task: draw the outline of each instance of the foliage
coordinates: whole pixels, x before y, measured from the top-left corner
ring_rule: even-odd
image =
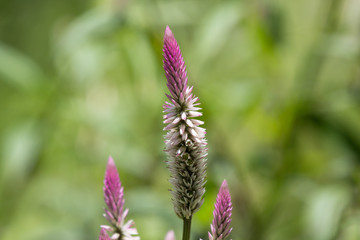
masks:
[[[225,177],[229,184],[233,205],[232,235],[234,240],[282,240],[289,239],[328,240],[332,239],[353,240],[360,238],[360,86],[359,3],[354,0],[285,1],[275,0],[239,1],[131,1],[119,0],[90,2],[82,0],[44,1],[15,1],[5,0],[0,3],[0,134],[0,239],[55,239],[98,239],[99,222],[105,224],[102,214],[102,182],[106,157],[110,154],[116,159],[122,182],[126,187],[125,195],[130,219],[136,219],[136,226],[143,239],[163,239],[168,229],[179,226],[175,233],[181,233],[181,222],[174,214],[167,190],[170,186],[164,160],[161,111],[165,96],[166,81],[162,68],[162,40],[164,27],[168,25],[175,31],[187,66],[189,80],[194,84],[202,104],[209,148],[208,175],[204,204],[193,220],[194,237],[206,236],[219,184]]]

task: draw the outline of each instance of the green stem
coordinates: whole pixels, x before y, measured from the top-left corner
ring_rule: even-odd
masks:
[[[182,240],[190,240],[191,223],[191,216],[190,219],[183,219],[183,236]]]

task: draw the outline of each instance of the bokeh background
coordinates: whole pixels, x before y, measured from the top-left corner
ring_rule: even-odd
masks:
[[[356,0],[309,0],[295,1],[283,0],[201,1],[31,0],[1,0],[0,6],[0,240],[63,240],[98,239],[99,225],[107,223],[102,216],[103,201],[102,184],[108,155],[114,156],[125,189],[126,207],[130,208],[129,218],[134,219],[142,239],[161,240],[169,229],[174,229],[179,240],[183,223],[172,212],[163,142],[162,105],[165,101],[166,81],[162,68],[162,38],[166,24],[171,27],[181,47],[188,71],[189,81],[202,104],[209,148],[207,192],[204,205],[194,217],[192,231],[193,239],[206,238],[218,189],[224,177],[228,180],[234,206],[232,239],[237,240],[360,240],[360,2]]]

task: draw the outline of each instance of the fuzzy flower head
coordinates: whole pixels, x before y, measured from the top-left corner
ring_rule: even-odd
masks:
[[[203,196],[205,192],[206,166],[206,160],[207,152],[205,134],[205,128],[198,127],[204,123],[194,118],[201,116],[199,105],[198,98],[193,95],[192,90],[194,88],[187,85],[188,79],[185,64],[178,44],[168,25],[165,29],[163,52],[164,60],[163,59],[165,73],[167,80],[167,86],[171,94],[165,94],[169,100],[164,105],[164,123],[168,125],[163,129],[167,131],[165,138],[165,150],[168,155],[168,159],[167,164],[171,174],[170,181],[173,186],[171,192],[175,212],[181,219],[190,219],[193,214],[200,208],[203,202]]]
[[[106,239],[104,231],[106,230],[112,234],[111,237],[112,240],[138,240],[141,238],[135,235],[138,235],[136,228],[133,227],[134,223],[132,220],[125,223],[125,218],[128,212],[128,209],[124,210],[124,190],[121,184],[118,172],[113,159],[110,156],[109,158],[105,175],[103,192],[104,190],[104,199],[107,206],[104,210],[105,211],[104,216],[107,219],[111,226],[102,226],[100,237],[100,239]]]
[[[227,236],[231,233],[232,229],[230,226],[232,213],[232,207],[231,198],[226,180],[224,180],[221,186],[216,200],[215,207],[213,214],[214,218],[212,224],[210,225],[211,229],[211,234],[210,232],[208,233],[209,239],[210,240],[221,240],[226,239]]]

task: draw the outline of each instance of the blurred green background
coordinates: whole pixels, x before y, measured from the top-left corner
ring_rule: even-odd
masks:
[[[204,204],[193,220],[193,239],[207,239],[216,194],[223,179],[228,179],[234,207],[232,240],[333,240],[360,240],[360,2],[356,0],[325,0],[161,1],[109,0],[105,1],[65,0],[1,0],[0,5],[0,235],[1,240],[61,240],[98,239],[99,225],[107,223],[102,216],[103,201],[102,184],[108,155],[114,156],[125,189],[126,207],[130,208],[129,218],[134,219],[142,239],[157,240],[163,238],[169,229],[174,229],[179,240],[183,223],[172,212],[163,142],[162,105],[165,101],[166,81],[162,68],[162,37],[166,25],[170,26],[180,45],[188,69],[189,81],[202,104],[209,148],[207,191]]]

